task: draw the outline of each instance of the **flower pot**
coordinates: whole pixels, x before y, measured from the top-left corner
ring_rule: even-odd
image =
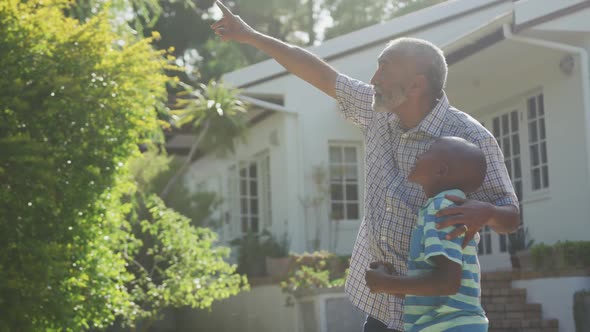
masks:
[[[291,257],[282,257],[278,258],[270,257],[266,256],[266,268],[267,274],[276,280],[281,280],[285,278],[290,268],[294,261]]]

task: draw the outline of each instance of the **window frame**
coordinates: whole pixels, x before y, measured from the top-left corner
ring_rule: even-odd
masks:
[[[529,203],[550,198],[551,186],[551,165],[549,155],[551,154],[548,139],[547,109],[546,96],[541,88],[537,88],[509,99],[499,104],[491,106],[480,112],[478,118],[484,126],[488,124],[486,127],[495,138],[498,139],[494,130],[494,119],[498,118],[500,127],[502,124],[501,117],[507,115],[511,120],[511,112],[515,110],[518,112],[518,139],[521,174],[520,180],[521,182],[521,196],[519,200],[521,208],[521,218],[522,216],[522,209]],[[545,142],[545,152],[546,160],[544,164],[537,167],[547,167],[548,179],[548,186],[537,190],[533,189],[533,166],[532,164],[530,146],[537,142],[531,142],[529,128],[529,111],[528,104],[530,99],[533,98],[538,102],[540,96],[542,98],[543,112],[542,120],[544,125],[545,135],[542,142],[538,140],[539,146]],[[508,253],[508,239],[506,235],[498,234],[498,242],[497,253],[493,245],[491,252],[482,254],[483,255]],[[515,156],[511,146],[511,167],[514,168],[512,161]],[[511,183],[515,186],[512,173],[514,169],[509,170],[511,177]],[[537,130],[537,137],[540,138],[540,130]],[[503,142],[498,142],[499,146],[503,147]],[[539,158],[541,161],[541,152],[539,152]]]
[[[247,159],[240,160],[231,164],[228,168],[228,210],[226,218],[226,223],[228,223],[230,233],[236,235],[243,235],[254,228],[253,223],[254,217],[257,221],[257,228],[255,233],[259,234],[272,225],[271,178],[271,160],[269,150],[265,150]],[[255,165],[256,172],[256,176],[251,178],[250,168]],[[252,213],[252,201],[256,199],[256,213]],[[245,232],[242,224],[244,218],[248,219]],[[255,182],[256,186],[255,195],[253,195],[252,188],[252,182]],[[246,170],[247,176],[243,177],[241,172],[242,168]],[[244,198],[246,201],[246,213],[244,213]],[[243,189],[243,184],[246,181],[245,195]]]
[[[364,206],[363,202],[364,188],[364,174],[363,169],[364,163],[362,147],[362,143],[354,141],[328,141],[327,157],[328,163],[328,211],[329,219],[343,224],[348,224],[354,226],[358,225],[363,218],[364,214]],[[333,194],[332,188],[333,182],[332,174],[333,170],[332,166],[338,166],[332,161],[331,154],[331,148],[340,148],[342,153],[342,158],[340,162],[341,167],[349,166],[353,162],[345,161],[345,148],[354,148],[356,158],[354,165],[356,168],[356,200],[348,200],[346,196],[346,186],[354,183],[348,182],[344,176],[339,184],[342,186],[342,199],[335,200]],[[340,219],[333,218],[333,204],[343,204],[344,218]],[[347,218],[347,204],[356,202],[357,218]]]

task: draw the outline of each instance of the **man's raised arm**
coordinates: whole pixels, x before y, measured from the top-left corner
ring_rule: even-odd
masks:
[[[335,83],[338,72],[328,64],[315,55],[300,47],[291,45],[269,36],[263,34],[253,29],[238,16],[234,14],[218,0],[216,3],[223,13],[223,17],[211,26],[215,33],[224,41],[232,40],[242,43],[248,44],[255,47],[273,58],[290,72],[311,84],[333,98],[336,97]]]

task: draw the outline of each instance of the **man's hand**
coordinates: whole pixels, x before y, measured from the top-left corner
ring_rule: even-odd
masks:
[[[386,292],[387,288],[387,284],[390,280],[390,278],[393,274],[395,272],[392,265],[388,263],[378,262],[372,262],[366,270],[365,278],[366,284],[369,288],[372,293],[382,293]]]
[[[450,226],[458,225],[455,230],[447,235],[447,239],[452,239],[457,237],[464,233],[465,237],[462,245],[463,249],[473,239],[475,235],[480,229],[491,221],[494,215],[495,206],[493,204],[470,199],[465,199],[451,195],[444,196],[455,203],[455,206],[445,208],[437,213],[437,217],[448,217],[436,225],[439,230]]]
[[[221,1],[217,0],[216,3],[223,13],[223,18],[214,23],[211,27],[220,38],[224,41],[233,40],[242,43],[248,43],[257,32],[246,23],[238,16],[233,14]]]

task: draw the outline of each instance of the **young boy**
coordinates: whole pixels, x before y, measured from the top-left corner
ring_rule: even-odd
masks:
[[[488,321],[480,303],[480,273],[476,243],[473,239],[466,247],[462,248],[463,236],[448,241],[446,237],[454,228],[437,229],[435,225],[443,219],[435,215],[440,210],[454,204],[444,197],[452,194],[463,198],[478,189],[483,182],[486,172],[486,159],[481,150],[475,145],[461,138],[455,137],[443,137],[436,140],[428,150],[419,156],[408,177],[409,181],[420,185],[429,199],[424,207],[419,210],[417,224],[413,231],[410,246],[407,277],[398,276],[388,264],[374,262],[366,272],[366,282],[371,292],[406,295],[404,313],[404,328],[405,332],[422,331],[485,332],[488,328]]]

